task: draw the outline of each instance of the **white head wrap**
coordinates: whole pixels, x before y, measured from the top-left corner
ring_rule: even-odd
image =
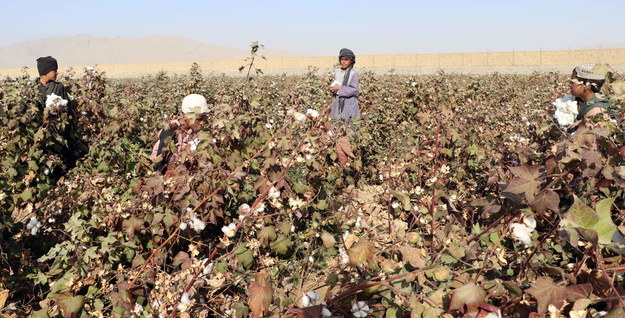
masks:
[[[210,112],[208,107],[206,98],[204,96],[197,94],[191,94],[184,97],[182,102],[181,111],[185,114],[198,114]]]
[[[577,66],[575,69],[578,78],[590,80],[605,80],[605,74],[600,73],[596,73],[594,72],[595,66],[595,64],[591,63],[585,63],[587,64],[582,64]]]

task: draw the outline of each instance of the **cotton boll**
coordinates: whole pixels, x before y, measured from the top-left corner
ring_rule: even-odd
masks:
[[[314,305],[315,304],[320,300],[320,296],[313,290],[309,290],[305,295],[306,296],[309,298],[310,302],[310,304]]]
[[[188,305],[190,305],[191,302],[189,296],[187,292],[184,292],[181,297],[180,303],[178,304],[177,309],[181,311],[185,310]]]
[[[323,307],[321,312],[321,316],[326,317],[331,317],[332,315],[332,313],[325,307]]]
[[[512,230],[512,238],[526,245],[530,245],[531,243],[531,234],[533,231],[533,229],[524,224],[517,223],[513,223],[509,226]]]
[[[137,315],[141,315],[141,314],[144,310],[143,305],[142,307],[139,303],[135,303],[135,307],[134,308],[133,313]]]
[[[260,213],[264,212],[266,205],[265,207],[265,203],[261,203],[256,207],[255,212]]]
[[[526,216],[523,218],[523,222],[527,227],[532,229],[533,231],[536,227],[536,220],[531,216]]]
[[[563,97],[556,99],[552,104],[556,109],[554,114],[560,126],[565,127],[570,125],[574,123],[577,115],[578,115],[578,107],[577,102],[572,95],[567,95]]]
[[[276,199],[280,197],[280,191],[273,186],[269,189],[268,193],[268,197],[272,199]]]
[[[196,150],[198,145],[199,145],[200,141],[198,138],[195,139],[188,142],[189,148],[191,151],[195,151]]]
[[[234,237],[236,234],[236,230],[237,226],[235,223],[231,223],[227,226],[223,226],[221,230],[227,237]]]
[[[353,304],[351,309],[353,313],[354,317],[356,317],[360,318],[365,317],[368,315],[369,308],[367,304],[363,301],[356,302],[358,303]]]
[[[344,248],[343,247],[339,247],[339,255],[341,259],[341,263],[344,264],[350,263],[349,262],[349,257]]]
[[[354,227],[360,228],[361,226],[362,217],[360,216],[358,216],[354,225],[356,226]]]
[[[67,106],[68,101],[53,93],[49,95],[48,95],[46,99],[45,106],[48,107],[62,107]]]
[[[179,227],[181,230],[186,230],[186,229],[188,225],[186,222],[181,222],[181,225],[180,223]]]
[[[30,221],[29,222],[26,227],[27,227],[27,230],[31,230],[34,226],[35,227],[38,222],[36,218],[35,217],[31,217]]]
[[[213,269],[214,265],[214,263],[211,263],[207,265],[204,269],[202,273],[203,275],[207,275],[211,273]]]
[[[307,109],[306,115],[310,116],[312,118],[317,118],[319,116],[319,112],[317,110],[311,109]]]
[[[190,220],[189,224],[193,230],[198,231],[198,232],[204,230],[206,223],[201,220],[197,218],[196,214],[194,213]]]
[[[245,203],[238,208],[239,213],[242,214],[249,214],[251,211],[251,209],[249,205]]]
[[[298,122],[302,122],[306,121],[307,117],[305,114],[297,112],[295,112],[294,115],[295,120],[300,121]]]

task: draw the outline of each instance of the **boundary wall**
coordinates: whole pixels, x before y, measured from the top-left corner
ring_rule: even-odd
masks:
[[[559,71],[570,72],[575,65],[589,62],[598,63],[606,63],[620,70],[625,67],[625,48],[619,49],[533,51],[458,53],[399,54],[389,55],[357,55],[357,68],[375,71],[387,71],[394,70],[400,73],[431,73],[441,69],[452,72],[473,73],[501,72],[506,73],[523,73],[535,71]],[[335,68],[338,63],[336,56],[327,57],[297,57],[285,58],[255,59],[254,65],[269,74],[284,73],[294,74],[307,72],[310,68],[323,70]],[[171,62],[163,63],[121,64],[97,65],[98,69],[107,73],[108,77],[135,77],[157,73],[162,71],[175,74],[188,73],[192,62]],[[197,62],[203,72],[231,75],[246,74],[246,71],[239,73],[237,69],[247,62],[241,60],[216,60]],[[19,68],[0,69],[0,76],[19,76],[23,70]],[[32,67],[27,68],[28,75],[37,76],[35,61]],[[85,66],[73,66],[74,70],[80,73]],[[60,72],[68,71],[69,66],[60,66]]]

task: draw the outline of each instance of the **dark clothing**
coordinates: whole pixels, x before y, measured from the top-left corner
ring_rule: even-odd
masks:
[[[590,111],[595,108],[602,108],[606,110],[611,106],[610,101],[606,98],[600,98],[595,95],[591,99],[586,102],[578,101],[579,105],[579,111],[576,120],[581,120]]]
[[[67,118],[67,122],[63,125],[57,121],[51,120],[48,125],[48,129],[55,132],[63,138],[64,142],[53,139],[54,144],[46,147],[47,151],[60,156],[67,170],[73,168],[78,160],[88,152],[88,147],[77,135],[74,106],[73,102],[69,98],[66,89],[61,83],[54,81],[50,82],[45,87],[41,82],[38,77],[35,81],[37,90],[40,92],[40,99],[36,102],[42,113],[46,108],[46,100],[49,95],[54,94],[68,101],[66,108]]]
[[[49,82],[47,86],[44,86],[41,82],[39,78],[36,79],[37,87],[38,91],[41,93],[41,97],[39,101],[38,105],[41,110],[45,109],[46,101],[48,95],[54,94],[61,97],[63,99],[68,100],[68,111],[70,111],[70,105],[68,96],[65,87],[60,83],[55,81]]]

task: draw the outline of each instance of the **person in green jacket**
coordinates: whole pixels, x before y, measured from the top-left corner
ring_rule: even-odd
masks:
[[[574,68],[569,82],[571,93],[576,99],[578,103],[578,114],[576,120],[586,120],[593,116],[602,114],[607,116],[607,109],[611,106],[610,102],[600,91],[605,82],[605,74],[597,72],[595,72],[595,64],[588,63],[579,65]]]

